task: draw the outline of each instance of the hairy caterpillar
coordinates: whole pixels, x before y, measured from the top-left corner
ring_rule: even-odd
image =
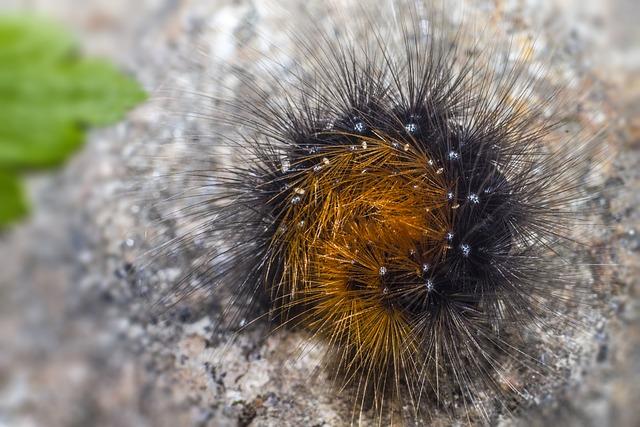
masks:
[[[220,129],[212,143],[225,148],[229,165],[211,159],[211,166],[190,174],[200,186],[200,198],[177,213],[195,224],[167,245],[174,251],[201,242],[205,256],[201,268],[180,282],[174,293],[181,299],[200,291],[231,294],[229,308],[239,320],[255,311],[245,306],[265,304],[271,320],[280,327],[301,327],[328,349],[325,364],[339,388],[348,391],[357,417],[370,408],[379,423],[396,410],[407,420],[417,420],[440,409],[468,422],[491,418],[490,401],[508,413],[511,398],[525,398],[529,388],[509,377],[507,370],[533,373],[544,379],[546,368],[530,345],[536,333],[552,340],[551,330],[574,319],[563,314],[563,305],[578,304],[588,291],[578,265],[563,263],[563,255],[570,250],[584,203],[590,141],[576,136],[565,143],[554,142],[560,123],[545,114],[557,100],[554,92],[536,86],[537,71],[527,66],[526,52],[513,59],[496,47],[494,51],[480,48],[464,30],[452,29],[422,1],[388,2],[387,15],[359,6],[343,13],[350,25],[312,23],[305,33],[292,32],[304,63],[283,62],[259,75],[236,69],[232,71],[242,94],[232,99],[217,97],[210,117]],[[389,18],[385,27],[376,13]],[[191,278],[201,275],[195,287]]]

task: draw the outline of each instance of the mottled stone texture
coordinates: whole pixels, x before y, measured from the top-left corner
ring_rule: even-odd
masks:
[[[225,326],[218,334],[211,316],[225,301],[204,298],[204,302],[178,304],[157,320],[147,314],[148,299],[188,269],[197,253],[179,253],[159,259],[139,256],[150,244],[145,234],[168,233],[184,224],[158,225],[155,221],[161,214],[151,203],[182,184],[157,177],[180,169],[176,161],[190,137],[210,133],[206,99],[196,94],[220,93],[214,81],[221,61],[252,62],[255,55],[274,52],[254,52],[256,36],[281,41],[281,29],[295,16],[302,1],[286,0],[269,9],[261,0],[98,0],[79,2],[72,0],[0,1],[0,7],[38,10],[59,18],[80,35],[86,52],[110,57],[141,80],[157,98],[130,114],[127,121],[112,128],[93,132],[85,150],[58,172],[32,177],[29,187],[36,212],[30,220],[0,238],[0,425],[25,426],[109,425],[113,426],[238,425],[344,425],[350,408],[315,369],[323,349],[312,349],[299,358],[292,352],[305,339],[304,332],[283,330],[264,339],[260,325],[239,337],[225,352],[219,352],[233,331]],[[597,170],[604,191],[598,202],[604,210],[591,255],[594,264],[611,264],[590,267],[599,277],[599,309],[585,313],[590,328],[572,341],[561,363],[566,376],[548,383],[516,420],[497,418],[493,423],[503,425],[637,426],[640,422],[640,262],[640,36],[636,21],[640,7],[635,0],[528,0],[476,0],[467,4],[516,38],[532,32],[543,50],[557,49],[550,78],[573,81],[567,88],[576,109],[567,113],[590,132],[607,130],[602,139],[609,162]]]

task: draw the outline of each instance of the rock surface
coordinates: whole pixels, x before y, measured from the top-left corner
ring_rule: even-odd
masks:
[[[113,128],[94,131],[86,148],[59,172],[33,177],[29,183],[35,214],[0,240],[0,426],[74,425],[149,426],[179,425],[338,426],[349,423],[350,406],[325,385],[324,377],[315,368],[323,350],[315,347],[298,358],[291,352],[307,339],[302,331],[280,331],[263,339],[264,326],[259,324],[225,347],[233,331],[217,328],[212,314],[223,304],[209,297],[197,305],[186,301],[173,306],[157,319],[146,315],[149,297],[176,280],[189,268],[197,254],[179,253],[160,259],[141,256],[152,244],[148,234],[166,234],[182,224],[158,225],[161,214],[153,202],[181,183],[160,179],[180,169],[177,162],[194,135],[206,136],[211,124],[206,119],[208,104],[203,94],[219,93],[214,78],[225,61],[251,62],[255,55],[249,43],[263,37],[277,41],[303,1],[283,0],[278,7],[268,7],[260,0],[94,0],[79,6],[75,0],[33,0],[28,2],[1,0],[0,8],[30,8],[58,18],[79,34],[88,54],[108,56],[135,75],[156,97],[129,115],[128,120]],[[605,209],[602,230],[594,235],[593,261],[613,264],[600,274],[602,304],[586,319],[589,329],[564,350],[567,376],[540,391],[538,399],[516,419],[496,418],[493,423],[503,425],[637,426],[640,422],[640,170],[640,34],[633,21],[640,13],[634,0],[598,1],[478,0],[467,3],[513,35],[534,33],[543,47],[559,51],[553,68],[575,83],[568,91],[583,95],[575,107],[577,120],[594,132],[607,126],[604,142],[610,162],[601,169],[604,192],[598,200]]]

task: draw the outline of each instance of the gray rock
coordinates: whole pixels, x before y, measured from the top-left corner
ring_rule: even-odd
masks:
[[[271,8],[259,0],[167,0],[157,1],[95,0],[79,6],[75,0],[33,0],[27,7],[56,16],[80,34],[87,53],[108,56],[135,75],[156,97],[130,114],[123,124],[92,132],[87,147],[60,171],[32,177],[28,185],[34,205],[33,217],[0,239],[0,425],[132,425],[254,425],[345,425],[350,421],[350,404],[332,389],[317,366],[323,353],[320,344],[299,355],[294,351],[310,338],[302,331],[283,330],[265,337],[265,325],[259,324],[236,337],[231,326],[218,327],[215,314],[225,303],[199,293],[151,317],[148,304],[191,268],[205,249],[195,244],[193,252],[164,252],[154,257],[143,253],[191,224],[178,221],[164,222],[166,205],[155,202],[184,188],[184,177],[165,178],[183,169],[181,162],[211,131],[207,94],[221,95],[221,62],[236,61],[247,66],[266,53],[253,50],[261,36],[274,38],[286,52],[282,31],[299,12],[300,1],[286,0]],[[598,200],[606,210],[592,239],[591,260],[611,267],[593,266],[595,308],[578,312],[586,329],[566,338],[564,348],[549,348],[562,375],[536,388],[530,404],[516,419],[503,417],[492,421],[500,425],[550,425],[637,426],[640,422],[640,323],[639,291],[640,224],[640,36],[633,17],[640,16],[635,0],[554,2],[502,0],[469,0],[469,11],[481,13],[517,40],[532,32],[539,39],[540,57],[556,48],[550,83],[572,79],[567,95],[579,101],[566,113],[575,123],[594,133],[606,125],[606,153],[610,161],[595,171],[605,190]],[[5,0],[5,7],[24,8],[24,3]]]

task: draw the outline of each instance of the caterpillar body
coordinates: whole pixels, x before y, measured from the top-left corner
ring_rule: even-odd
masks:
[[[559,324],[570,328],[577,321],[564,314],[564,305],[578,304],[588,291],[578,265],[564,262],[563,253],[575,250],[576,229],[585,215],[586,164],[593,158],[592,140],[577,134],[557,139],[562,122],[548,116],[548,109],[559,102],[556,91],[536,86],[542,70],[527,64],[532,45],[520,50],[498,43],[494,49],[480,48],[479,35],[448,25],[442,12],[423,1],[393,0],[383,12],[357,6],[348,25],[310,21],[304,32],[290,32],[304,63],[283,60],[254,72],[236,68],[231,71],[243,96],[216,99],[211,117],[216,126],[237,131],[219,131],[212,143],[226,148],[232,166],[212,162],[211,168],[191,173],[206,184],[198,200],[181,211],[182,218],[193,219],[197,226],[172,240],[173,249],[188,246],[196,240],[210,242],[205,253],[205,275],[195,288],[215,293],[228,289],[230,309],[238,318],[257,317],[261,306],[277,328],[303,328],[313,343],[326,349],[323,367],[354,408],[351,423],[363,422],[366,412],[379,423],[398,420],[415,424],[439,411],[465,423],[488,423],[496,413],[511,413],[515,400],[528,398],[528,386],[508,375],[508,370],[544,378],[547,368],[535,351]],[[189,276],[177,285],[173,293],[181,298],[195,291]]]

